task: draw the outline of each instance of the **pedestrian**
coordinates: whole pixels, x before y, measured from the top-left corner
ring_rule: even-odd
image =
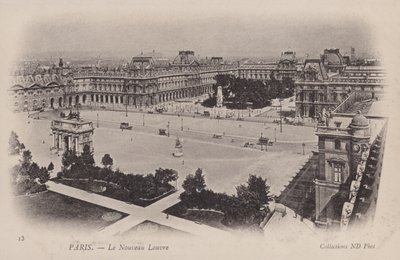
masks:
[[[169,214],[166,214],[166,219],[170,218],[169,217]]]
[[[131,141],[132,143],[133,139],[131,136]]]
[[[184,159],[182,162],[182,165],[184,165]]]

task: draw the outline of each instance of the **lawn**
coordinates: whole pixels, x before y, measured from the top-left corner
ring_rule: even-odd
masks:
[[[28,222],[39,228],[43,227],[47,230],[53,229],[58,230],[65,230],[66,228],[71,231],[83,231],[97,231],[117,221],[118,220],[127,216],[127,214],[119,212],[106,208],[92,204],[76,199],[49,191],[30,196],[16,197],[14,205],[15,205],[18,215],[23,215]],[[121,217],[118,219],[114,218],[110,221],[109,215]]]

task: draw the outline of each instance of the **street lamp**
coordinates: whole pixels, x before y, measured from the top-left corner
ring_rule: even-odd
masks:
[[[99,114],[97,112],[97,128],[99,128]]]
[[[274,132],[274,138],[276,144],[276,127],[275,125]]]
[[[305,143],[303,141],[302,145],[303,151],[303,155],[305,155]]]
[[[181,118],[181,131],[183,131],[183,118]]]
[[[170,135],[170,124],[169,120],[167,126],[168,130],[168,134],[167,132],[168,138]]]
[[[178,190],[178,180],[179,176],[177,176],[176,180],[174,181],[176,181],[175,185],[175,189]]]
[[[280,100],[280,131],[282,134],[282,100],[280,97],[279,102]]]
[[[125,82],[123,89],[125,93],[125,103],[126,113],[126,117],[128,117],[128,109],[127,111],[128,103],[128,88],[125,84],[127,83]]]
[[[145,114],[143,114],[143,126],[145,126]]]

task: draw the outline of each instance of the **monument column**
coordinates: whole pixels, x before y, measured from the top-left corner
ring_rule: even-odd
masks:
[[[72,136],[68,135],[68,150],[72,149],[71,148],[71,142]]]

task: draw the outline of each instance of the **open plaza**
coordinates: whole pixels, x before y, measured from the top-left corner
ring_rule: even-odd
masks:
[[[94,155],[95,161],[99,164],[104,154],[109,153],[114,160],[114,167],[128,173],[143,174],[152,173],[158,168],[171,168],[177,170],[179,174],[178,185],[183,181],[187,174],[192,173],[198,168],[202,168],[205,175],[207,186],[213,190],[230,194],[235,192],[235,187],[245,182],[250,174],[256,174],[266,178],[271,188],[271,193],[278,196],[296,172],[307,160],[312,150],[316,148],[315,128],[311,127],[284,125],[282,134],[277,124],[269,123],[244,121],[211,119],[207,117],[180,116],[129,112],[127,117],[123,111],[80,110],[82,119],[92,121],[95,127],[93,139]],[[42,165],[47,165],[52,161],[55,165],[55,173],[61,169],[61,154],[56,154],[50,151],[53,140],[50,129],[51,119],[58,115],[53,112],[40,112],[38,120],[35,115],[28,117],[27,113],[16,114],[16,121],[15,130],[24,144],[33,153],[33,160]],[[183,142],[184,156],[179,158],[173,156],[175,141],[178,136]],[[261,135],[270,139],[274,144],[268,147],[257,145],[258,140]],[[121,122],[127,122],[133,126],[133,130],[123,130],[119,128]],[[170,136],[159,135],[159,128],[167,129],[169,123]],[[254,148],[244,147],[246,142],[254,143]],[[215,134],[221,135],[223,138],[213,138]],[[303,155],[303,142],[305,146]]]

